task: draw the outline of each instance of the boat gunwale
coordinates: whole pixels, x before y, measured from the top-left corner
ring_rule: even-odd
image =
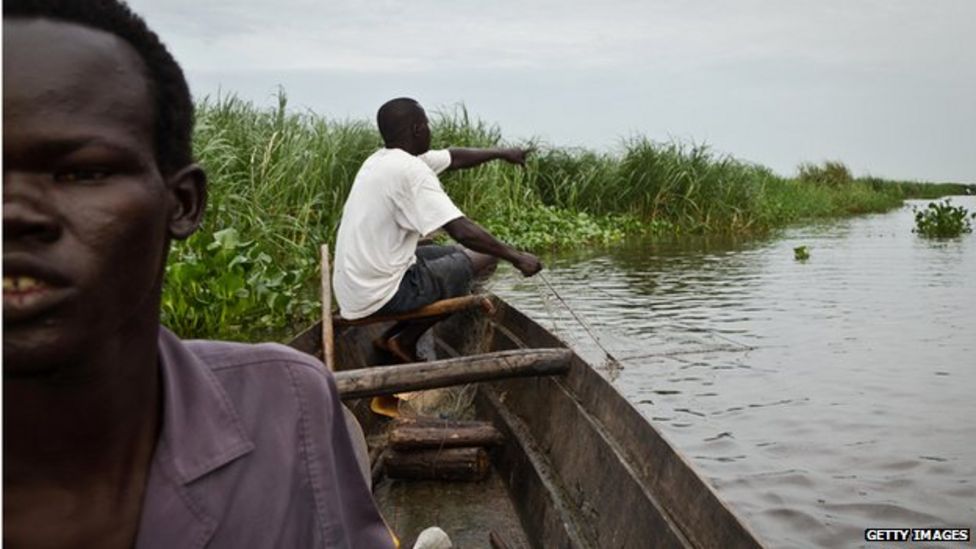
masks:
[[[739,518],[696,470],[689,460],[605,377],[594,367],[574,352],[569,374],[542,382],[564,387],[574,402],[601,426],[599,430],[611,440],[624,465],[646,488],[693,547],[762,547],[757,537]],[[517,345],[535,347],[570,346],[515,308],[500,301],[493,322],[503,325],[509,334],[518,334]],[[504,381],[494,384],[508,387],[510,392],[520,384]],[[533,433],[536,438],[545,440],[545,429]],[[504,348],[495,344],[493,350]]]
[[[574,352],[569,373],[559,379],[544,379],[542,384],[551,383],[594,425],[593,429],[617,460],[625,475],[638,486],[657,514],[673,529],[676,535],[668,545],[696,547],[762,547],[756,537],[698,473],[687,458],[679,451],[594,367]],[[495,296],[496,313],[488,322],[489,326],[502,326],[503,330],[490,329],[491,350],[500,350],[498,334],[515,338],[506,345],[518,347],[571,347],[537,323]],[[511,413],[521,420],[532,419],[533,413],[522,410],[521,414],[511,409],[519,394],[531,400],[531,386],[539,387],[538,379],[523,379],[479,383],[479,403],[497,407],[488,413],[496,424],[503,423],[499,418]],[[593,547],[592,538],[602,539],[607,533],[577,523],[584,520],[568,510],[564,509],[551,518],[562,531],[561,537],[574,547]],[[437,326],[438,336],[454,340],[446,347],[466,351],[471,347],[470,322],[478,317],[473,312],[457,313]],[[534,439],[527,445],[519,441],[521,457],[514,460],[529,463],[541,481],[541,489],[553,492],[552,482],[527,453],[526,447],[549,448],[553,442],[544,431],[539,433],[542,423],[530,421],[525,426]],[[315,352],[317,330],[312,327],[292,341],[302,350]],[[530,524],[536,511],[518,508],[526,532],[541,534],[547,531],[545,527]],[[346,342],[363,327],[342,327],[335,340]],[[542,453],[557,480],[561,479],[559,459],[554,463]],[[358,341],[360,354],[370,353],[371,341]],[[659,546],[663,540],[648,532],[647,542]],[[550,493],[543,498],[551,504],[561,495]],[[364,365],[369,362],[360,355],[358,363]],[[644,520],[638,516],[634,527],[640,530],[637,524]],[[531,540],[540,548],[542,540]],[[509,493],[514,499],[513,487],[509,485]],[[497,467],[497,455],[493,455],[493,461]]]

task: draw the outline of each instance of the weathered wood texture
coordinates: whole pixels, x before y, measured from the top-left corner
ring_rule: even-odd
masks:
[[[411,312],[396,315],[374,316],[353,320],[345,319],[337,315],[332,318],[336,326],[354,326],[384,322],[428,318],[456,312],[480,306],[488,314],[493,314],[495,310],[491,297],[483,294],[478,294],[441,300]]]
[[[487,446],[501,445],[505,441],[501,434],[490,422],[479,422],[475,424],[462,426],[405,424],[396,426],[389,434],[389,443],[391,447],[398,450],[428,448],[441,448]]]
[[[567,370],[572,352],[566,349],[538,349],[534,350],[515,350],[420,363],[414,363],[336,372],[335,379],[341,397],[345,399],[390,394],[436,388],[502,378],[563,374]]]
[[[511,549],[509,545],[500,534],[499,534],[494,531],[489,532],[489,542],[492,549]]]
[[[482,447],[472,448],[424,449],[411,451],[389,450],[384,460],[386,473],[390,478],[407,479],[472,481],[484,479],[490,470],[490,464],[487,453]]]
[[[321,337],[323,349],[323,362],[330,371],[335,371],[334,333],[333,328],[331,308],[332,303],[331,284],[331,277],[329,253],[329,248],[327,244],[323,244],[320,249],[321,264],[320,268],[321,286],[322,321],[322,335]]]
[[[582,549],[596,549],[600,547],[594,529],[577,505],[580,494],[564,484],[543,449],[538,446],[523,423],[506,409],[490,391],[482,390],[478,395],[479,411],[491,417],[509,442],[491,452],[495,468],[504,475],[513,501],[520,516],[526,535],[534,549],[545,549],[552,547]],[[609,492],[616,491],[607,486]]]
[[[680,453],[598,371],[573,354],[565,377],[533,377],[480,384],[477,399],[479,418],[492,420],[507,442],[491,451],[492,464],[507,484],[532,547],[713,547],[746,548],[761,547],[753,533],[734,515]],[[453,315],[435,328],[439,356],[542,347],[564,347],[555,336],[502,302],[497,302],[498,311],[491,319],[473,309]],[[371,341],[384,326],[345,327],[337,332],[337,357],[341,366],[377,364],[379,359]],[[297,341],[299,348],[315,349],[318,334],[305,334]],[[362,415],[370,430],[383,426],[367,414]]]
[[[406,416],[397,418],[393,422],[393,428],[406,427],[428,427],[459,428],[474,427],[486,425],[490,425],[490,422],[477,420],[458,420],[427,416]]]
[[[497,410],[519,433],[506,438],[533,441],[534,447],[546,449],[541,458],[562,487],[572,487],[573,506],[584,519],[578,523],[587,538],[599,541],[599,546],[644,547],[651,539],[654,546],[744,548],[762,547],[754,535],[728,508],[679,452],[597,371],[574,354],[568,374],[559,378],[540,378],[516,382],[502,381],[483,387],[486,408]],[[514,309],[503,306],[493,322],[499,324],[492,337],[492,349],[503,349],[558,345],[558,339]],[[527,468],[519,452],[509,452],[506,444],[496,466],[501,470]],[[553,519],[538,523],[537,538],[547,539],[558,525]],[[512,494],[516,501],[532,496],[517,488]],[[527,508],[528,515],[538,515],[537,510]],[[517,479],[512,486],[523,485]]]

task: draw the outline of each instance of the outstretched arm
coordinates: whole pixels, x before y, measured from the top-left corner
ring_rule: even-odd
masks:
[[[525,252],[521,252],[498,240],[486,230],[466,217],[460,217],[449,222],[443,227],[454,240],[472,250],[510,261],[514,266],[526,276],[531,276],[539,272],[542,268],[542,264],[536,256]]]
[[[527,155],[532,152],[532,149],[512,148],[489,148],[485,149],[467,148],[450,148],[451,163],[447,170],[454,170],[471,168],[492,160],[501,159],[513,164],[524,166]]]

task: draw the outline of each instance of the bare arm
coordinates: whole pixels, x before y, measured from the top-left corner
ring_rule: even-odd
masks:
[[[542,264],[535,255],[519,251],[499,240],[486,230],[466,217],[461,217],[447,223],[443,227],[452,238],[469,249],[509,261],[526,276],[531,276],[542,270]]]
[[[518,148],[488,148],[484,149],[470,148],[450,148],[449,151],[451,155],[451,163],[447,170],[455,170],[471,168],[492,160],[500,159],[516,165],[524,166],[526,157],[533,150]]]

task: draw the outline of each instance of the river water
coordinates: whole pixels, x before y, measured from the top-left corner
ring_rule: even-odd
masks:
[[[923,206],[928,201],[909,201],[905,207],[891,212],[790,228],[771,238],[746,240],[688,238],[665,242],[634,242],[610,249],[549,257],[545,277],[562,300],[540,279],[521,279],[513,274],[497,278],[492,289],[562,337],[601,370],[695,466],[767,546],[774,547],[854,547],[864,545],[865,527],[976,527],[976,233],[940,242],[913,235],[913,205]],[[976,211],[976,197],[955,197],[954,202]],[[810,259],[796,261],[793,247],[808,246]],[[623,367],[615,368],[594,340],[594,335]]]

